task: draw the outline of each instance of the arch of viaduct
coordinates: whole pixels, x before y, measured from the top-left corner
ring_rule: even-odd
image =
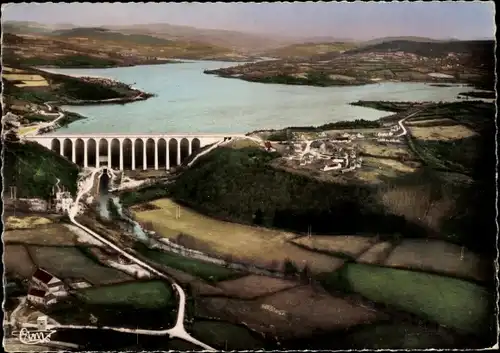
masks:
[[[208,145],[233,138],[236,135],[200,134],[196,135],[184,134],[180,135],[160,134],[123,135],[117,134],[92,134],[90,135],[45,135],[29,137],[29,140],[34,141],[56,152],[80,166],[85,168],[106,166],[111,169],[125,170],[148,169],[163,169],[168,170],[172,167],[179,165],[192,154],[197,152],[202,148]]]

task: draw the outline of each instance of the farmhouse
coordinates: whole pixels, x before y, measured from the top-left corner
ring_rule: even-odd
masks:
[[[59,279],[42,269],[38,268],[34,273],[32,277],[32,281],[41,288],[47,291],[54,292],[64,290],[64,283]]]
[[[45,299],[46,291],[40,289],[32,288],[28,291],[28,301],[29,301],[34,304],[38,304],[43,305],[45,304]]]
[[[28,294],[27,298],[30,303],[37,305],[43,305],[45,306],[50,305],[56,302],[57,300],[55,296],[53,294],[41,289],[35,288],[30,288],[28,292]]]

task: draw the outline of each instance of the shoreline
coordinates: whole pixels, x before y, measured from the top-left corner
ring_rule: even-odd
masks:
[[[111,83],[112,85],[125,86],[129,89],[137,92],[137,96],[110,99],[106,100],[74,100],[60,101],[54,104],[60,106],[68,105],[79,106],[109,104],[125,104],[140,100],[143,100],[157,96],[154,94],[147,93],[134,86],[117,80],[108,76],[94,74],[62,73],[58,70],[68,70],[67,68],[43,67],[39,67],[34,68],[50,74],[66,76],[79,79],[87,79]],[[289,126],[282,128],[268,128],[242,132],[243,134],[250,135],[254,133],[280,131],[288,129],[296,129],[304,128],[304,126]],[[398,111],[383,109],[361,104],[356,104],[359,102],[349,102],[348,105],[360,106],[369,109],[386,112],[388,114],[373,121],[374,122],[394,114]],[[307,129],[322,130],[322,127],[326,125],[345,123],[352,123],[357,119],[352,120],[344,120],[332,122],[331,121],[317,126],[306,126]],[[374,85],[392,83],[405,83],[404,81],[387,80],[383,81],[371,82],[358,85],[356,86]],[[431,86],[436,85],[432,82],[417,82],[409,81],[408,83],[423,84]],[[475,89],[465,84],[453,84],[447,86],[451,86]],[[81,117],[69,121],[68,124],[81,119],[86,117]],[[63,111],[67,114],[72,112],[67,110]],[[254,82],[263,83],[258,81],[248,81]],[[228,77],[231,78],[239,78],[237,77]],[[401,102],[393,102],[396,104]]]
[[[363,86],[375,84],[381,84],[394,82],[399,83],[420,83],[435,87],[469,87],[470,89],[480,91],[484,89],[475,87],[473,83],[464,81],[447,81],[446,79],[434,80],[404,80],[384,79],[376,80],[372,79],[368,80],[361,80],[352,82],[348,81],[335,81],[319,83],[311,83],[308,79],[302,78],[297,78],[293,76],[287,76],[283,78],[287,80],[287,82],[278,81],[279,77],[273,76],[259,78],[247,77],[243,74],[237,74],[235,75],[218,72],[222,69],[214,69],[212,70],[203,70],[204,74],[216,76],[221,78],[232,79],[238,79],[243,81],[255,83],[284,85],[293,86],[324,87],[322,88],[333,87],[350,87]]]
[[[144,62],[135,64],[123,65],[99,66],[64,66],[46,65],[42,65],[32,66],[32,68],[41,70],[45,71],[45,69],[61,69],[65,70],[76,69],[82,69],[89,70],[94,69],[98,70],[105,69],[111,69],[132,67],[143,66],[151,66],[173,64],[177,64],[188,63],[192,61],[215,61],[231,63],[244,63],[262,61],[254,58],[231,59],[219,57],[215,57],[213,58],[174,58],[162,60],[148,62]]]
[[[46,106],[49,112],[40,111],[42,115],[55,114],[60,114],[53,120],[48,122],[44,122],[35,125],[37,127],[34,133],[40,135],[58,130],[61,127],[66,127],[70,124],[76,121],[86,119],[87,117],[75,112],[64,110],[59,107],[64,106],[84,106],[108,104],[118,104],[122,105],[148,99],[156,96],[155,94],[146,92],[138,88],[120,81],[107,77],[92,75],[94,76],[74,74],[63,74],[40,67],[32,67],[33,70],[53,75],[57,75],[69,77],[77,79],[82,82],[89,81],[93,81],[103,86],[119,87],[126,88],[130,94],[135,93],[135,95],[131,96],[113,98],[96,100],[82,100],[65,98],[55,101],[47,101],[42,104]]]

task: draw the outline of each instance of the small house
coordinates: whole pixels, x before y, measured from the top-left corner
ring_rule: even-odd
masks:
[[[47,325],[48,317],[44,315],[42,316],[38,316],[37,319],[37,327],[38,331],[45,331],[47,327]]]
[[[39,267],[35,272],[32,277],[32,281],[43,289],[47,291],[54,292],[59,291],[64,289],[64,284],[62,281]]]
[[[31,287],[28,292],[28,296],[27,297],[28,301],[35,305],[42,305],[47,306],[53,304],[57,302],[57,297],[51,293],[42,289]]]
[[[73,289],[81,289],[91,287],[92,285],[88,282],[82,279],[77,280],[73,281],[67,285]]]
[[[47,292],[43,290],[35,288],[31,288],[28,292],[28,296],[27,297],[28,301],[32,303],[32,304],[41,305],[45,305],[45,296]]]

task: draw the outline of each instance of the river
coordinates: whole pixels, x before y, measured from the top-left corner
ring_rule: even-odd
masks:
[[[436,87],[423,83],[408,83],[386,82],[360,86],[338,87],[319,87],[256,83],[204,74],[202,70],[233,66],[238,63],[210,61],[193,61],[182,63],[102,69],[46,69],[46,71],[75,75],[108,77],[131,85],[157,96],[146,100],[124,105],[99,105],[63,107],[64,109],[84,115],[89,118],[74,122],[68,126],[57,130],[56,134],[79,133],[146,133],[150,132],[163,133],[246,133],[255,130],[293,126],[319,125],[330,122],[359,119],[374,120],[389,114],[373,109],[348,105],[358,100],[423,101],[454,101],[459,93],[464,91],[464,86]]]

